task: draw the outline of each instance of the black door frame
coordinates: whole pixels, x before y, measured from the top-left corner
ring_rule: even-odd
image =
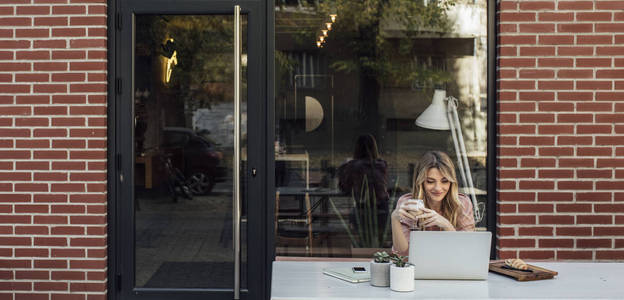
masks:
[[[267,167],[272,161],[272,153],[267,141],[272,140],[272,131],[267,131],[271,113],[272,103],[267,96],[267,87],[270,87],[267,65],[267,14],[266,1],[234,1],[180,0],[175,2],[164,0],[108,0],[108,7],[108,92],[109,96],[108,117],[108,299],[127,299],[134,295],[145,294],[147,299],[207,299],[232,299],[234,293],[219,289],[183,289],[159,290],[157,295],[154,289],[127,289],[133,286],[133,278],[121,274],[133,274],[126,257],[133,255],[123,246],[132,243],[132,237],[121,234],[124,227],[133,217],[128,209],[124,209],[123,198],[133,194],[132,184],[121,182],[121,175],[127,183],[133,174],[132,153],[123,153],[123,141],[132,140],[133,131],[123,128],[131,128],[132,110],[124,100],[132,97],[132,45],[121,41],[132,40],[133,13],[166,14],[233,14],[234,5],[241,5],[241,14],[248,15],[247,41],[248,45],[248,61],[257,61],[256,68],[248,68],[248,128],[247,143],[250,150],[255,147],[256,151],[248,151],[247,175],[247,245],[252,251],[247,251],[247,289],[241,289],[241,299],[267,299],[270,292],[270,272],[272,259],[272,222],[268,222],[271,200],[263,195],[272,195],[268,188],[273,180],[266,174],[274,172]],[[252,167],[259,171],[256,176],[249,176]],[[271,155],[271,162],[265,159]]]

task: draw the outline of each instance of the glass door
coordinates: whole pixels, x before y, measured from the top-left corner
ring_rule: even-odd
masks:
[[[122,4],[121,24],[121,95],[118,99],[119,115],[117,129],[118,147],[120,155],[119,182],[119,279],[120,299],[253,299],[261,298],[263,281],[249,283],[248,278],[262,278],[264,258],[256,253],[248,255],[248,247],[263,248],[262,234],[254,234],[255,227],[260,228],[264,217],[260,213],[252,216],[246,212],[262,204],[262,198],[249,203],[247,195],[259,185],[257,173],[258,160],[246,153],[260,147],[262,140],[248,140],[248,135],[263,133],[248,130],[247,122],[261,117],[247,113],[262,102],[261,92],[251,96],[248,91],[262,85],[257,78],[251,78],[250,74],[258,74],[261,60],[258,42],[247,37],[254,35],[260,36],[257,14],[259,10],[253,4],[213,2],[184,2],[172,4],[158,1],[129,1]]]

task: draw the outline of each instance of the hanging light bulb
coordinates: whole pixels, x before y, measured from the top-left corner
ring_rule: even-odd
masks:
[[[333,24],[336,20],[337,16],[338,15],[334,13],[329,15],[331,19],[331,21]]]
[[[324,42],[325,38],[324,36],[319,36],[319,40],[322,42]]]
[[[325,23],[326,26],[328,31],[331,31],[332,27],[332,23]]]
[[[322,44],[322,42],[320,41],[316,41],[317,47],[320,48],[321,48]]]
[[[322,29],[324,30],[321,30],[323,36],[327,37],[328,35],[328,30]]]

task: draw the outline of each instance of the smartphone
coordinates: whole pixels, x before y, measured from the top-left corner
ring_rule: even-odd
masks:
[[[366,268],[364,267],[353,267],[352,269],[354,273],[366,272]]]

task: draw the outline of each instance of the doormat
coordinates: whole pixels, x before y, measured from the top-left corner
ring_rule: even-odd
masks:
[[[221,288],[232,289],[234,285],[234,266],[233,262],[164,262],[157,270],[144,286],[146,288]],[[241,288],[246,288],[246,265],[241,263]]]

